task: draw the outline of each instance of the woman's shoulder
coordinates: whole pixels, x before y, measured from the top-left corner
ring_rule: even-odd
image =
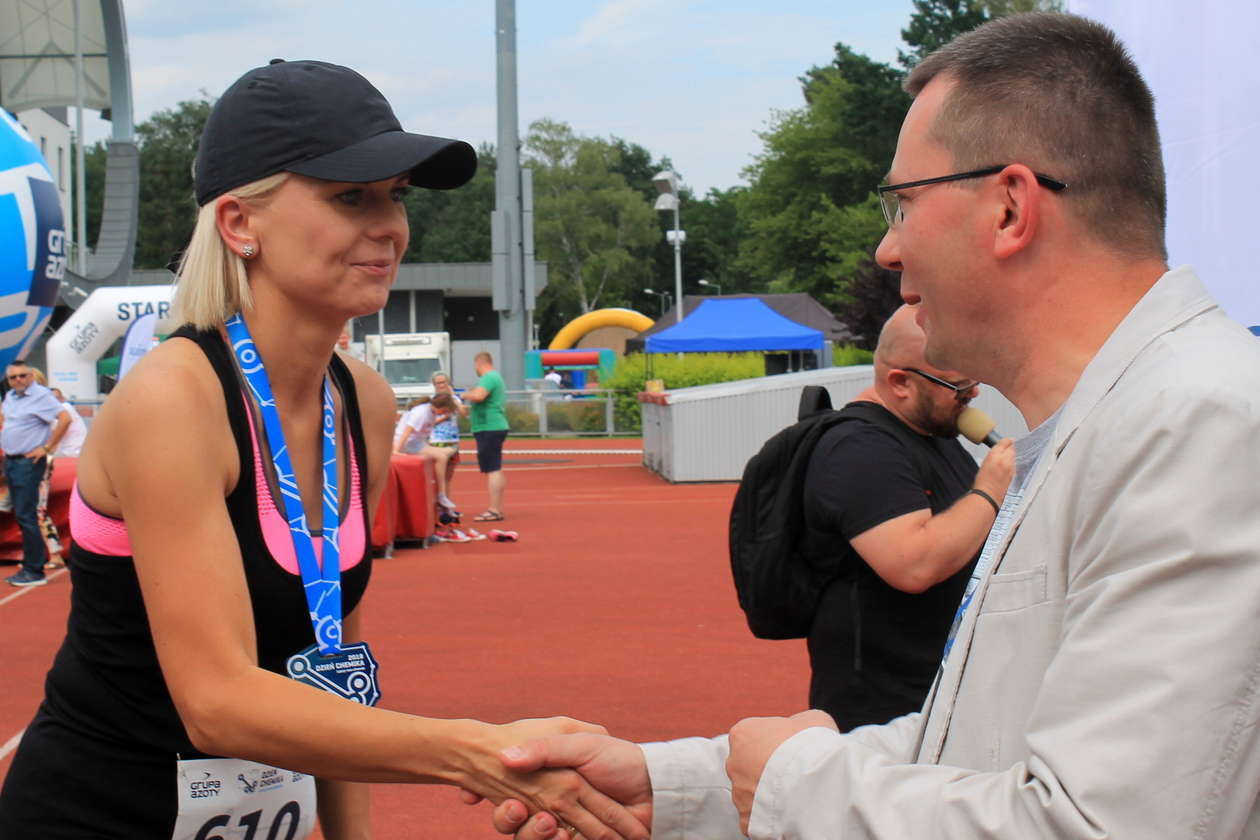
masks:
[[[93,423],[79,460],[79,481],[87,501],[112,514],[115,507],[113,481],[107,478],[121,465],[118,459],[134,458],[139,446],[152,458],[174,470],[211,469],[220,464],[226,481],[236,465],[235,447],[227,419],[227,406],[221,382],[205,354],[195,343],[173,337],[147,353],[110,393]]]
[[[128,407],[151,411],[160,410],[164,405],[176,410],[189,407],[202,408],[224,402],[223,390],[218,376],[205,352],[193,341],[175,337],[164,342],[143,357],[111,393],[103,408],[103,413],[112,410],[118,411]]]

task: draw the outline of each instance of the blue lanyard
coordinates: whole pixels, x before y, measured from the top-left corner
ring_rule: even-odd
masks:
[[[260,355],[239,311],[226,321],[225,325],[239,366],[259,408],[296,554],[317,643],[321,655],[328,656],[340,653],[342,637],[342,615],[339,550],[339,508],[335,416],[329,379],[325,375],[323,389],[323,523],[322,564],[316,559],[314,547],[269,380]]]

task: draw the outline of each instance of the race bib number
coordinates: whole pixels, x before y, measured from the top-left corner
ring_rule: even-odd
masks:
[[[244,760],[216,758],[179,761],[177,765],[178,811],[173,840],[306,840],[313,830],[316,818],[315,777]]]

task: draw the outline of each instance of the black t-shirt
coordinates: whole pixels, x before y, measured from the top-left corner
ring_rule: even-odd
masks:
[[[978,465],[957,440],[918,435],[875,403],[862,403],[862,410],[894,420],[897,432],[860,419],[840,423],[825,433],[815,450],[806,476],[804,499],[806,554],[817,568],[834,578],[821,598],[808,641],[812,670],[810,705],[832,714],[843,731],[867,723],[881,723],[920,708],[939,665],[942,647],[975,560],[948,579],[915,596],[887,585],[851,547],[850,539],[892,518],[928,508],[934,515],[946,509],[972,486]]]
[[[72,597],[66,637],[46,679],[46,695],[15,756],[0,793],[0,838],[38,837],[42,840],[89,838],[140,840],[170,838],[176,818],[176,758],[199,758],[178,715],[161,672],[132,558],[92,553],[76,543],[71,556]],[[216,331],[194,332],[185,326],[175,334],[198,342],[219,376],[240,461],[238,483],[225,500],[238,542],[253,613],[259,665],[284,675],[286,657],[315,642],[301,578],[283,569],[268,549],[260,526],[253,444],[240,380],[224,342]],[[349,438],[359,465],[360,494],[366,499],[368,482],[366,447],[353,379],[343,362],[334,355],[328,371],[343,396]],[[359,604],[372,568],[370,544],[359,561],[342,574],[343,610],[347,615]],[[372,527],[364,510],[363,527],[369,535]]]

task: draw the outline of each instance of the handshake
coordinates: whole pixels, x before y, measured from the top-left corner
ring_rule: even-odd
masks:
[[[607,735],[601,727],[565,720],[565,734],[542,735],[499,751],[506,788],[532,792],[527,801],[499,791],[475,792],[467,787],[460,793],[465,802],[472,805],[487,797],[498,802],[491,816],[496,830],[520,840],[568,840],[572,837],[601,840],[648,840],[651,831],[653,791],[645,751],[637,744]],[[802,730],[820,726],[836,730],[835,723],[825,712],[810,710],[788,717],[749,718],[740,722],[730,731],[725,769],[730,780],[733,814],[737,811],[741,833],[747,833],[756,788],[767,761],[780,744]],[[533,721],[510,725],[550,726],[553,722]]]

